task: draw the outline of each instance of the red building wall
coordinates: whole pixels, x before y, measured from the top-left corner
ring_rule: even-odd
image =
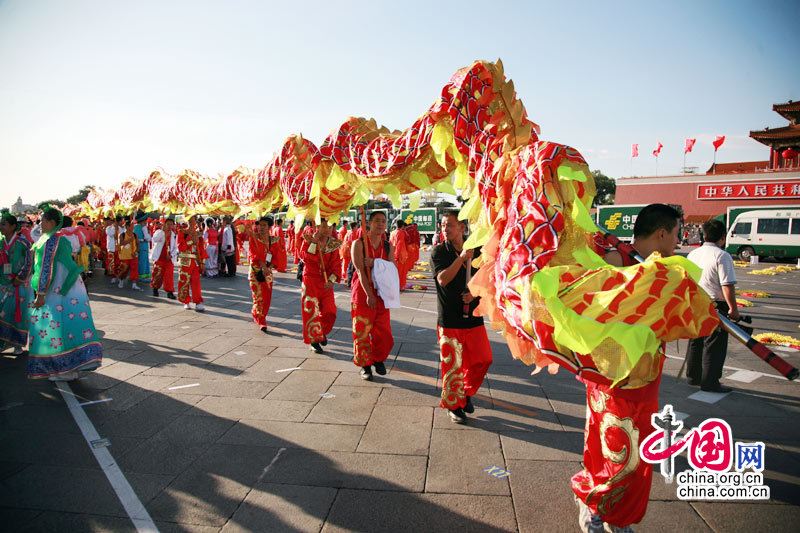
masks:
[[[726,212],[729,206],[794,205],[800,205],[800,170],[789,171],[725,174],[686,175],[658,177],[620,178],[616,180],[615,204],[639,204],[660,203],[677,204],[682,206],[686,220],[690,222],[704,221],[715,216]],[[724,187],[731,187],[723,191],[731,193],[729,197],[709,199],[700,199],[709,191],[713,191],[715,196],[721,196]],[[755,193],[766,192],[767,198],[760,198]]]

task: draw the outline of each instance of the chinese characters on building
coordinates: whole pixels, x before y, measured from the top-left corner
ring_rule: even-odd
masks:
[[[702,184],[698,185],[697,197],[701,200],[714,200],[731,198],[732,199],[767,199],[800,198],[800,181],[788,181],[777,183],[745,182],[739,182],[728,184],[721,183],[709,184]]]

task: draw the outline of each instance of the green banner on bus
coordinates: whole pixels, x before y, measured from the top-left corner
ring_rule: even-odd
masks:
[[[401,218],[407,223],[417,223],[419,233],[432,233],[436,231],[437,221],[436,208],[421,208],[414,211],[409,210],[411,209],[402,209],[400,213]]]

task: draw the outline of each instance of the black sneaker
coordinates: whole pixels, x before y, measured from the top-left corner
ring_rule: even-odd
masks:
[[[362,367],[360,371],[360,375],[361,379],[367,381],[371,381],[373,377],[372,373],[371,368],[368,364],[367,366]]]
[[[448,410],[448,415],[451,421],[458,424],[463,424],[466,420],[466,415],[463,409],[460,407],[454,410]]]
[[[474,413],[474,406],[469,395],[466,398],[466,404],[464,408],[463,408],[466,413],[470,414]]]
[[[266,334],[268,331],[266,326],[260,328],[261,331]]]
[[[173,300],[177,299],[173,292],[167,292],[167,298]]]
[[[311,347],[314,352],[318,354],[323,354],[324,352],[322,347],[320,343],[311,343]]]
[[[374,365],[376,373],[380,375],[386,375],[387,371],[385,366],[383,362],[375,362]]]
[[[159,290],[157,288],[153,288],[155,289],[152,289],[152,295],[155,297],[159,297]]]
[[[328,342],[327,338],[328,337],[324,336],[322,342],[320,343],[322,346],[326,346]]]

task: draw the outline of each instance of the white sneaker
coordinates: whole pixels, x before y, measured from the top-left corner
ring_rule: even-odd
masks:
[[[118,284],[118,288],[122,289],[124,286],[124,280],[120,280]]]
[[[62,381],[72,381],[78,379],[79,376],[77,370],[69,373],[50,377],[48,381],[55,381],[53,382]]]
[[[191,310],[191,307],[189,303],[185,303],[187,304],[184,304],[184,309],[187,310]]]
[[[131,288],[134,290],[141,290],[141,289],[134,281]]]
[[[119,281],[118,278],[114,277],[115,278],[112,278],[110,283],[113,284],[118,282]]]
[[[200,312],[204,312],[205,310],[205,308],[203,304],[202,303],[198,303],[195,307],[195,311]]]
[[[579,509],[579,526],[582,532],[587,533],[604,533],[604,524],[600,515],[592,514],[590,510],[586,504],[576,496],[575,498],[575,502]]]

